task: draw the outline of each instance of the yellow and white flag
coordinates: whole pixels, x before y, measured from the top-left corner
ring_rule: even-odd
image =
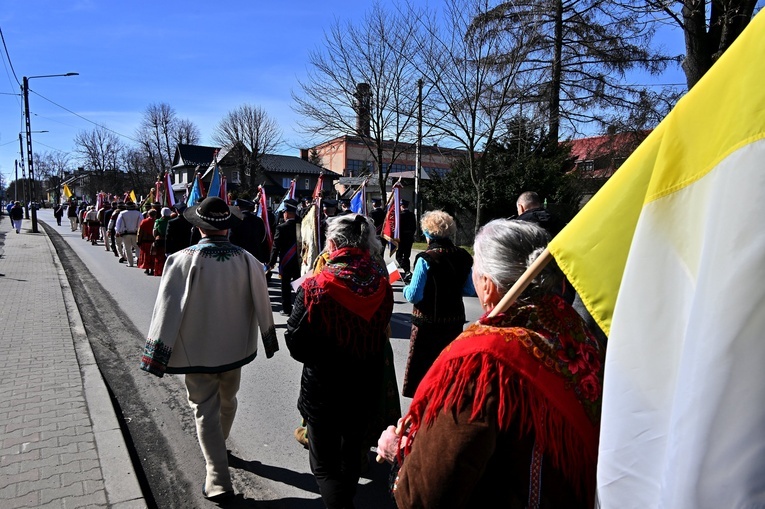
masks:
[[[765,14],[759,14],[706,75],[673,110],[580,213],[550,244],[550,250],[608,336],[598,471],[598,497],[601,508],[656,508],[677,509],[765,507],[765,230],[762,211],[765,204]]]
[[[67,200],[68,199],[73,195],[71,194],[73,194],[66,183],[63,186],[63,193]]]

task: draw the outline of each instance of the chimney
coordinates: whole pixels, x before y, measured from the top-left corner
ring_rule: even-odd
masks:
[[[309,149],[300,149],[300,158],[305,161],[308,161],[309,155]]]
[[[356,135],[362,137],[370,137],[371,107],[371,89],[368,83],[359,83],[356,87],[356,92],[354,95],[355,100],[354,104],[354,108],[357,114],[356,131]]]

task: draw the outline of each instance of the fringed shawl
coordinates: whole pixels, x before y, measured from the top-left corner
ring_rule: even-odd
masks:
[[[381,344],[369,344],[370,340],[378,343],[381,336],[384,340],[384,335],[374,334],[379,328],[376,322],[380,319],[388,320],[393,306],[392,290],[388,278],[387,271],[373,260],[368,252],[355,248],[343,248],[332,253],[331,258],[316,276],[306,279],[302,285],[309,323],[323,324],[327,334],[335,337],[342,347],[353,343],[353,350],[358,354],[380,350]]]
[[[416,432],[423,424],[430,425],[440,412],[471,408],[473,420],[487,412],[487,397],[491,389],[497,396],[496,420],[501,430],[508,430],[512,421],[517,421],[523,434],[533,433],[537,444],[576,489],[592,498],[595,480],[599,430],[603,368],[605,349],[590,333],[579,316],[570,306],[556,295],[536,298],[532,304],[516,304],[506,313],[493,318],[484,317],[467,329],[442,352],[419,386],[409,410],[409,432],[413,440],[408,442],[405,454],[416,440]]]

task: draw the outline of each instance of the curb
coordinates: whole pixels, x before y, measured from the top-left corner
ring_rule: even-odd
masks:
[[[57,271],[78,362],[83,383],[83,390],[92,425],[107,498],[110,507],[114,509],[143,509],[147,508],[125,440],[115,414],[113,404],[98,366],[90,344],[68,279],[55,249],[46,231],[45,238],[54,265]]]

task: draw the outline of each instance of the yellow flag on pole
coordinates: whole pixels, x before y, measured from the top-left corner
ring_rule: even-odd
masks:
[[[741,35],[567,227],[550,244],[548,248],[608,337],[598,468],[598,499],[601,508],[689,508],[759,507],[765,499],[765,339],[765,231],[760,220],[765,191],[765,15],[759,13]]]
[[[63,193],[66,198],[69,199],[72,195],[73,194],[66,183],[63,186]]]
[[[136,196],[134,192],[134,190],[131,190],[129,194],[130,198],[132,202],[137,204],[137,200]]]

